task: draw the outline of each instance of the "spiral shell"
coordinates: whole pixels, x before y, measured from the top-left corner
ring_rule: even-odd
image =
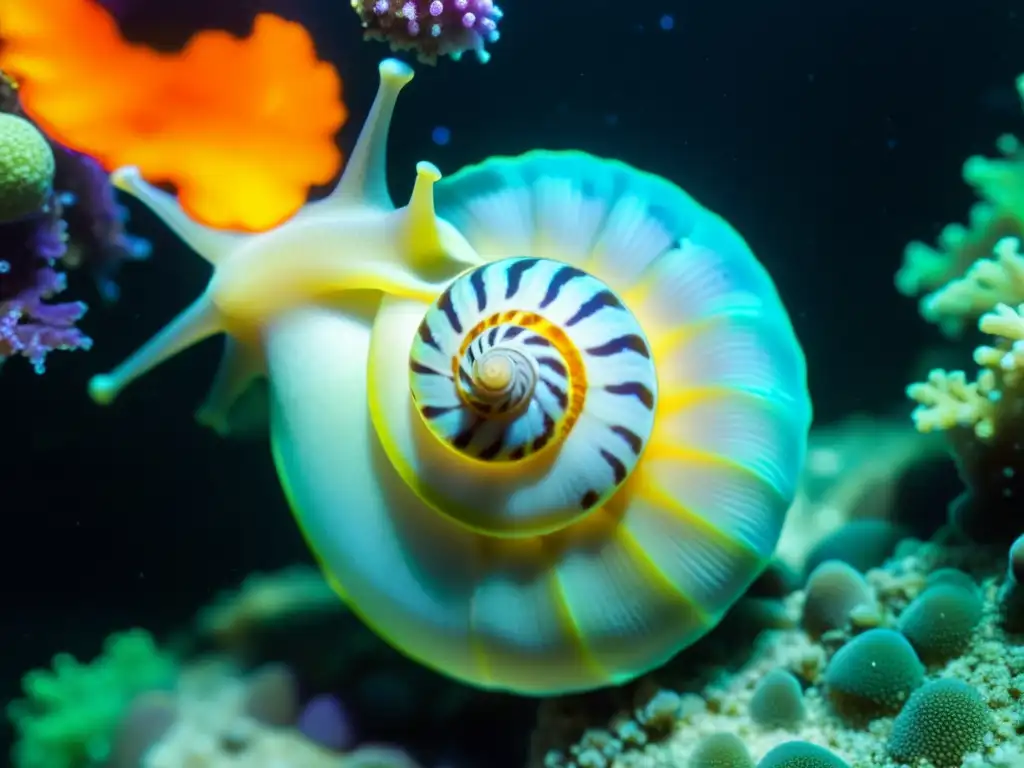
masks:
[[[379,634],[421,662],[478,686],[542,695],[620,683],[662,663],[713,627],[769,561],[802,465],[811,414],[803,356],[770,278],[735,231],[671,183],[616,162],[576,153],[535,152],[518,158],[494,158],[435,185],[436,214],[460,232],[481,260],[426,298],[408,290],[385,291],[378,302],[337,309],[314,307],[278,322],[267,337],[276,461],[301,526],[338,591]]]
[[[576,267],[550,259],[514,258],[489,263],[457,278],[426,313],[414,339],[409,362],[412,398],[431,433],[461,455],[482,462],[539,462],[547,458],[558,465],[545,482],[514,496],[519,508],[530,507],[530,514],[514,515],[517,532],[535,533],[570,521],[602,503],[626,480],[642,453],[653,426],[657,382],[649,344],[635,318],[606,284]],[[462,506],[473,511],[465,521],[478,528],[510,532],[502,523],[504,511],[477,495]]]

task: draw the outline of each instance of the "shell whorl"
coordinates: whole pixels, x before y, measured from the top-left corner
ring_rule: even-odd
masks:
[[[550,453],[563,453],[557,494],[542,503],[562,505],[558,516],[567,523],[606,500],[627,478],[639,460],[653,426],[657,381],[650,348],[638,321],[608,285],[579,268],[550,259],[523,257],[499,260],[474,269],[457,278],[426,312],[414,338],[410,355],[410,385],[414,404],[430,432],[463,458],[496,466],[541,461]]]
[[[572,152],[537,152],[515,158],[492,158],[435,184],[435,210],[479,255],[458,261],[471,269],[425,291],[401,290],[290,314],[267,331],[275,460],[301,527],[342,596],[376,632],[417,660],[473,685],[536,694],[562,693],[621,683],[666,661],[713,627],[758,575],[774,549],[801,470],[811,413],[803,355],[771,279],[736,232],[673,184],[619,163]],[[579,418],[564,435],[570,404],[551,410],[555,436],[528,456],[481,458],[482,432],[470,434],[463,449],[453,444],[484,407],[508,404],[505,426],[524,420],[549,390],[535,345],[505,343],[508,327],[543,328],[523,322],[529,312],[562,332],[581,361],[583,396]],[[433,252],[415,237],[393,242],[418,249],[413,268]],[[608,489],[606,500],[584,510],[582,502],[590,489]],[[603,449],[624,465],[627,479],[616,488],[616,467],[600,455]],[[424,407],[454,409],[427,419]],[[409,222],[409,211],[386,219]]]

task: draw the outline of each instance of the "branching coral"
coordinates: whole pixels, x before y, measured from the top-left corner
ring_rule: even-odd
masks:
[[[67,250],[61,260],[62,265],[71,269],[83,268],[91,274],[101,298],[108,302],[116,301],[121,294],[116,280],[122,263],[146,260],[152,251],[149,241],[125,231],[128,211],[116,202],[109,176],[93,158],[51,142],[56,159],[55,187],[60,197],[68,237]]]
[[[52,670],[33,670],[23,678],[25,698],[14,701],[8,708],[8,715],[20,736],[13,753],[13,765],[19,768],[80,768],[104,764],[110,756],[114,734],[132,699],[141,692],[170,687],[176,674],[176,663],[157,647],[147,633],[137,630],[111,636],[105,644],[103,655],[89,664],[82,664],[65,653],[54,658]]]
[[[921,296],[921,310],[926,319],[939,324],[948,333],[955,334],[997,302],[1016,304],[1024,302],[1024,282],[1019,261],[999,251],[996,244],[1008,236],[1018,237],[1024,234],[1024,151],[1016,137],[1004,135],[995,144],[1002,158],[971,157],[964,163],[962,177],[982,199],[971,210],[967,226],[952,223],[940,233],[936,249],[916,241],[905,249],[903,263],[895,278],[897,289],[906,296]],[[1017,80],[1017,89],[1024,97],[1024,75]]]
[[[948,435],[968,491],[953,507],[952,522],[971,537],[1009,542],[1024,525],[1019,512],[1019,496],[1024,491],[1019,474],[1024,471],[1021,437],[1024,431],[1024,263],[1019,237],[1024,231],[1024,150],[1015,138],[1003,136],[998,143],[1002,158],[971,157],[964,165],[963,177],[983,199],[972,212],[968,227],[948,227],[941,236],[938,251],[918,243],[910,244],[896,279],[897,287],[908,296],[928,292],[921,301],[922,315],[948,332],[958,332],[972,322],[993,340],[975,350],[974,359],[981,371],[972,381],[964,371],[933,370],[926,381],[908,386],[907,395],[918,404],[912,415],[919,432],[942,430]],[[1018,91],[1024,94],[1024,77],[1017,80]]]
[[[968,381],[965,372],[932,371],[927,382],[911,385],[906,392],[918,405],[912,416],[919,431],[944,430],[949,438],[968,490],[953,506],[952,522],[971,537],[1009,541],[1020,530],[1019,499],[1024,490],[1020,480],[1024,465],[1021,438],[1024,433],[1024,333],[1024,305],[1016,310],[1002,303],[980,318],[979,330],[995,337],[992,344],[977,347],[974,360],[983,368],[974,381]]]
[[[4,116],[0,138],[0,153],[13,160],[0,182],[0,192],[6,200],[7,221],[0,226],[0,362],[15,355],[26,357],[38,373],[45,371],[45,357],[53,350],[89,349],[92,341],[74,326],[87,309],[83,302],[51,303],[52,298],[63,291],[66,285],[64,275],[56,271],[56,263],[65,253],[65,225],[60,216],[60,204],[53,190],[55,167],[54,156],[42,134],[19,115],[12,85],[0,75],[0,111]]]
[[[47,354],[55,350],[88,349],[93,342],[75,326],[87,310],[84,302],[52,303],[53,298],[65,290],[66,277],[58,268],[82,266],[91,271],[102,296],[110,301],[117,297],[116,272],[122,261],[145,258],[149,253],[148,242],[124,233],[125,212],[115,202],[107,174],[90,158],[61,146],[42,134],[21,112],[16,84],[0,72],[0,112],[8,129],[0,134],[0,156],[9,159],[4,185],[5,213],[0,229],[0,361],[17,354],[28,359],[38,373],[43,373]]]

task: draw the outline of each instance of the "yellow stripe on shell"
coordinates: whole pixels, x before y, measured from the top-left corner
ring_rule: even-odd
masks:
[[[716,526],[704,516],[695,512],[666,491],[642,466],[638,466],[634,474],[638,476],[636,482],[636,497],[642,499],[651,505],[682,519],[707,536],[709,540],[717,543],[729,550],[762,559],[762,555],[729,532]],[[707,460],[713,456],[691,449],[680,449],[678,459],[682,461],[690,461],[695,457]],[[651,445],[649,454],[653,460],[657,450],[656,446]],[[730,462],[721,461],[722,466],[740,467]]]
[[[556,608],[556,617],[561,639],[568,641],[577,659],[595,685],[606,684],[611,678],[607,669],[600,664],[587,642],[574,618],[569,601],[559,577],[557,568],[565,548],[579,543],[582,539],[606,536],[614,523],[604,509],[598,509],[585,523],[581,523],[575,530],[512,540],[482,536],[478,538],[481,562],[490,563],[493,569],[496,563],[507,560],[525,561],[531,570],[542,578]],[[471,622],[470,635],[475,659],[491,678],[493,666],[486,641],[472,627],[474,612],[472,606],[470,610]]]
[[[485,419],[492,415],[481,411],[464,392],[459,375],[460,364],[472,343],[488,330],[501,325],[516,325],[529,328],[549,342],[565,363],[567,372],[568,405],[557,421],[555,429],[557,437],[549,441],[537,451],[528,450],[522,458],[508,461],[503,463],[515,463],[544,452],[550,446],[555,446],[570,434],[585,406],[587,387],[586,366],[579,351],[565,332],[558,326],[539,314],[523,310],[510,310],[491,315],[478,323],[469,330],[460,345],[458,354],[451,358],[452,373],[459,396],[465,406]],[[502,462],[487,461],[459,452],[453,448],[459,455],[489,465]]]
[[[687,627],[701,635],[721,618],[711,613],[696,599],[679,588],[647,554],[624,524],[625,517],[629,515],[636,492],[637,477],[635,473],[607,502],[590,516],[561,531],[542,537],[549,542],[560,563],[566,550],[577,548],[590,548],[600,541],[620,547],[652,596],[656,597],[661,606],[660,615],[663,621],[668,613],[674,616],[672,624],[677,627]],[[577,648],[594,675],[595,684],[610,685],[619,684],[635,676],[635,671],[610,658],[611,666],[602,661],[602,656],[618,656],[621,651],[617,649],[618,642],[612,635],[602,638],[606,647],[603,654],[594,645],[598,640],[586,636],[581,630],[568,597],[562,593],[567,615],[567,630],[571,627],[573,634],[569,636],[578,641]]]

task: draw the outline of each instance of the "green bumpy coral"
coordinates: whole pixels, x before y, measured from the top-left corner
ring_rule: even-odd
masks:
[[[782,744],[771,750],[758,764],[757,768],[848,768],[848,764],[829,750],[811,743],[799,741],[791,741]]]
[[[727,732],[719,732],[706,737],[700,742],[687,764],[687,768],[754,768],[754,762],[742,740],[734,734]]]
[[[969,645],[974,631],[981,620],[983,612],[983,604],[976,590],[969,590],[955,584],[940,583],[927,589],[912,602],[900,617],[899,628],[914,647],[922,661],[929,664],[943,663],[962,654]]]
[[[859,572],[845,563],[837,560],[828,560],[817,566],[807,580],[805,601],[801,617],[801,625],[812,639],[818,639],[828,631],[845,628],[853,609],[863,605],[871,606],[874,601],[870,587]]]
[[[8,716],[19,735],[11,757],[15,768],[85,768],[102,765],[109,756],[113,735],[131,700],[140,693],[170,687],[176,678],[177,666],[173,659],[158,648],[150,635],[141,629],[107,637],[102,655],[90,664],[83,664],[68,654],[59,654],[53,660],[52,669],[33,670],[26,674],[22,682],[25,698],[14,701],[8,706]]]
[[[29,121],[19,116],[3,113],[0,117],[0,223],[17,220],[37,212],[45,203],[51,191],[55,168],[55,159],[50,145],[38,129]]]
[[[913,648],[904,636],[890,629],[881,628],[870,630],[854,638],[836,652],[825,671],[824,680],[832,706],[838,713],[851,720],[870,719],[898,712],[910,695],[923,681],[924,669]]]
[[[932,572],[927,576],[924,587],[925,590],[929,589],[934,586],[945,585],[956,586],[966,590],[973,594],[977,594],[978,586],[977,582],[968,574],[958,569],[949,567],[940,568]]]
[[[985,701],[973,687],[960,680],[947,678],[932,681],[915,692],[895,720],[889,743],[889,754],[897,759],[910,763],[925,759],[938,768],[960,768],[965,755],[980,748],[986,734],[994,727]]]
[[[757,685],[750,704],[750,714],[753,721],[765,728],[794,728],[805,718],[806,712],[803,699],[803,692],[799,681],[793,674],[785,670],[776,669],[769,672]]]

